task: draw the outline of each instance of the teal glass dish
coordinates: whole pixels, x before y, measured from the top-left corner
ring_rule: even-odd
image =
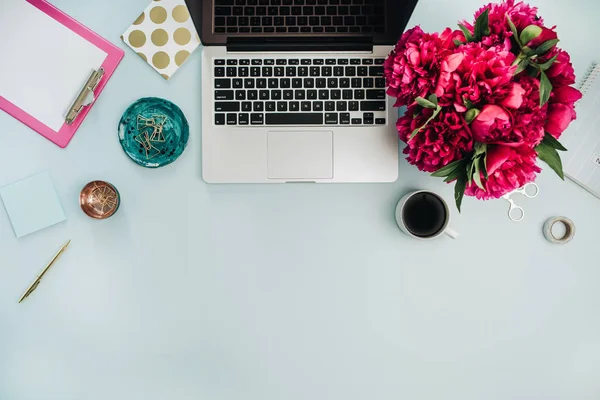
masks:
[[[151,97],[138,99],[125,112],[121,118],[118,128],[119,140],[124,151],[136,164],[149,168],[159,168],[172,163],[182,154],[186,147],[189,139],[189,125],[181,109],[170,101],[160,98]]]

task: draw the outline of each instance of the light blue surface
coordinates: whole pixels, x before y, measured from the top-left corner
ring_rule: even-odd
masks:
[[[562,182],[548,169],[537,179],[542,191],[536,199],[518,199],[528,214],[521,224],[508,220],[505,200],[483,202],[465,198],[462,216],[453,211],[452,226],[462,234],[457,241],[445,237],[433,242],[419,242],[402,235],[394,220],[394,207],[403,193],[420,188],[435,190],[451,202],[453,188],[401,162],[398,183],[353,185],[207,185],[201,180],[200,99],[200,52],[196,52],[168,83],[120,41],[119,36],[147,5],[147,0],[53,0],[56,5],[127,51],[125,59],[69,147],[63,151],[5,114],[0,115],[0,186],[41,170],[50,170],[70,221],[17,240],[4,213],[0,213],[0,400],[199,400],[401,400],[554,400],[563,399],[596,400],[600,397],[600,266],[598,260],[599,200],[571,182]],[[165,97],[180,106],[191,124],[188,148],[175,163],[155,171],[136,166],[122,151],[116,133],[119,118],[130,103],[143,96]],[[536,0],[549,25],[557,24],[563,46],[571,52],[579,76],[600,53],[598,46],[600,5],[594,0]],[[122,192],[122,208],[107,221],[92,221],[78,209],[78,191],[94,178],[110,181]],[[411,22],[433,32],[467,17],[483,3],[475,0],[422,0]],[[568,216],[577,224],[577,237],[567,246],[550,245],[541,234],[544,221],[555,214]],[[19,306],[17,299],[56,250],[70,237],[74,241],[34,294]]]
[[[64,212],[50,176],[49,172],[43,172],[35,175],[7,185],[0,188],[0,196],[17,238],[25,236],[66,220]]]

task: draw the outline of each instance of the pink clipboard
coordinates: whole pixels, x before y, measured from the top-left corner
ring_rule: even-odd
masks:
[[[94,92],[96,100],[113,74],[124,55],[124,51],[114,45],[53,6],[44,0],[25,0],[29,3],[103,51],[107,56],[101,66],[105,72]],[[94,103],[84,107],[76,118],[70,125],[64,124],[58,132],[55,131],[34,117],[1,96],[0,97],[0,108],[60,147],[65,148],[81,125],[83,121],[92,108]]]

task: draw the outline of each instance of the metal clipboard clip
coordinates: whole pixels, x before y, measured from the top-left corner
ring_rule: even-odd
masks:
[[[76,98],[69,110],[66,116],[65,121],[67,125],[71,125],[78,116],[84,107],[92,104],[95,100],[94,92],[96,89],[105,73],[105,69],[101,68],[92,72],[78,96]]]

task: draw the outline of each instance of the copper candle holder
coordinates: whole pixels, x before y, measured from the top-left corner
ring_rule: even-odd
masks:
[[[120,203],[120,195],[116,188],[110,183],[102,181],[92,181],[83,188],[80,194],[80,205],[84,213],[90,217],[96,219],[106,219],[115,214],[119,207]]]

